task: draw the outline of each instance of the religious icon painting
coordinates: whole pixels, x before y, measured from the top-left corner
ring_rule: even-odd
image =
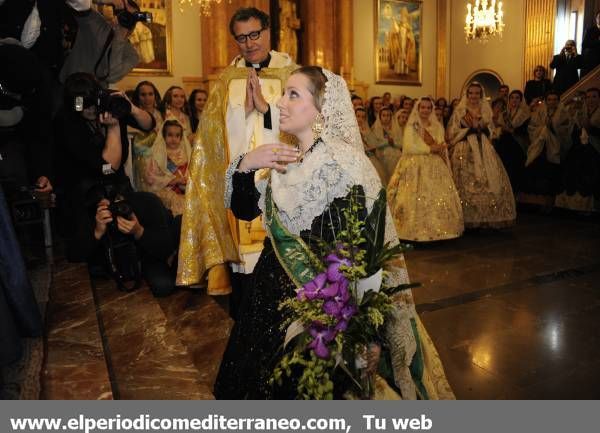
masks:
[[[376,82],[384,84],[421,85],[422,75],[422,1],[416,0],[375,0],[376,9],[375,20],[375,48]]]
[[[148,19],[144,21],[137,22],[128,39],[137,51],[140,60],[130,75],[162,75],[167,76],[172,75],[172,4],[172,0],[135,0]],[[99,11],[109,20],[115,20],[113,8],[106,6],[99,6]]]

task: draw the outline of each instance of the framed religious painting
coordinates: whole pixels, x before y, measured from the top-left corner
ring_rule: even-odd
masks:
[[[375,0],[375,50],[376,82],[382,84],[422,85],[422,1],[416,0]]]
[[[137,22],[129,38],[137,52],[140,60],[130,75],[172,75],[172,0],[135,0],[141,11],[150,13],[152,17],[151,21]],[[99,11],[109,20],[115,20],[112,7],[102,6]]]

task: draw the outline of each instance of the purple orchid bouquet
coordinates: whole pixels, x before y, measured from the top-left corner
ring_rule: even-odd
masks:
[[[418,285],[412,284],[390,287],[386,286],[384,269],[390,262],[397,259],[407,249],[407,245],[384,243],[385,215],[386,209],[385,190],[381,191],[367,219],[358,216],[365,213],[364,206],[355,194],[350,194],[349,205],[343,210],[345,225],[336,235],[333,245],[319,240],[319,250],[317,254],[321,261],[314,269],[313,278],[298,288],[296,297],[282,302],[280,308],[287,318],[281,326],[286,333],[282,356],[274,370],[270,381],[274,385],[282,385],[285,380],[292,380],[296,383],[297,399],[331,399],[335,397],[356,396],[369,399],[372,395],[372,375],[366,373],[367,368],[368,348],[374,344],[385,347],[385,337],[383,327],[386,317],[393,307],[392,295],[397,292]],[[391,376],[391,367],[385,365],[384,357],[380,357],[377,373],[384,378]]]

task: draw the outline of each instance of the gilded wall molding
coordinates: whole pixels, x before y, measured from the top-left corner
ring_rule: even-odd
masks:
[[[447,97],[447,81],[448,69],[447,46],[447,34],[448,4],[448,0],[437,0],[437,14],[436,18],[437,42],[437,54],[436,65],[437,69],[436,76],[436,97]]]
[[[525,4],[524,24],[525,32],[523,75],[523,88],[527,80],[533,79],[533,71],[536,65],[542,65],[548,69],[554,52],[554,37],[557,7],[557,0],[527,0]]]

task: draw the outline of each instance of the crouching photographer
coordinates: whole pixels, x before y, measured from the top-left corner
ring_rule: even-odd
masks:
[[[158,297],[167,296],[175,290],[175,281],[177,265],[175,261],[177,252],[181,221],[180,217],[174,218],[169,210],[165,208],[159,198],[153,194],[144,192],[135,192],[122,196],[118,196],[114,202],[104,198],[98,202],[95,216],[94,239],[100,242],[106,255],[111,273],[121,290],[133,289],[141,276],[145,279],[154,295]]]

